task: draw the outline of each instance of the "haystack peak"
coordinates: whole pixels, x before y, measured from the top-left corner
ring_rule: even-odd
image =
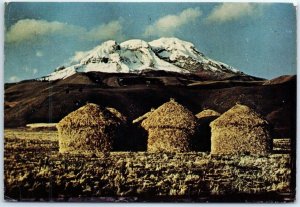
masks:
[[[72,126],[71,125],[80,127],[81,126],[97,126],[101,124],[107,125],[114,124],[118,124],[121,120],[121,119],[111,112],[111,108],[110,110],[93,103],[87,103],[87,104],[72,112],[63,118],[58,124],[59,127],[70,126]]]
[[[187,129],[193,128],[196,124],[196,117],[192,114],[193,113],[179,103],[178,103],[173,99],[170,100],[170,101],[163,104],[151,113],[147,119],[146,119],[142,122],[142,126],[145,128],[166,127],[174,128]]]
[[[245,105],[239,104],[237,104],[224,113],[218,118],[211,123],[211,125],[215,125],[216,126],[220,125],[224,125],[224,123],[228,124],[237,125],[235,124],[241,125],[239,124],[252,125],[268,125],[267,121],[262,118],[262,116],[249,107]]]
[[[221,115],[220,113],[214,110],[210,109],[206,109],[202,111],[197,114],[196,115],[196,116],[198,119],[208,117],[217,117]]]

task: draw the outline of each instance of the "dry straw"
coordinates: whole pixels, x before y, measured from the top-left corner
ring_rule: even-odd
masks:
[[[213,110],[209,109],[206,109],[202,111],[197,114],[196,115],[196,116],[198,119],[210,117],[219,117],[221,114]]]
[[[110,107],[106,107],[107,110],[109,111],[123,123],[125,123],[123,124],[127,123],[127,117],[126,117],[117,110],[114,108]]]
[[[212,130],[211,145],[211,154],[241,154],[245,153],[258,154],[265,154],[269,152],[270,146],[270,134],[267,121],[263,119],[260,115],[248,107],[244,105],[237,104],[214,121],[210,125]]]
[[[152,110],[139,117],[132,121],[133,124],[140,123],[149,117],[155,109],[153,108],[150,109]]]
[[[170,101],[162,105],[155,110],[144,120],[143,120],[141,125],[148,131],[148,146],[147,144],[148,151],[153,152],[161,151],[170,152],[183,152],[190,151],[190,144],[196,130],[196,117],[187,109],[181,105],[176,102],[175,100],[171,99]]]
[[[93,152],[99,153],[104,152],[108,152],[112,150],[113,142],[118,128],[123,122],[121,121],[127,119],[121,115],[121,113],[116,110],[111,108],[107,109],[101,107],[95,104],[90,103],[69,114],[60,121],[57,125],[59,137],[59,151],[63,153],[66,152],[72,153]]]

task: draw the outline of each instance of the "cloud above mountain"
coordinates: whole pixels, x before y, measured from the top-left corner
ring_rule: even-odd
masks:
[[[189,8],[184,10],[180,13],[176,15],[167,15],[162,17],[156,21],[152,24],[146,27],[144,34],[144,36],[171,36],[183,26],[190,23],[195,20],[202,15],[202,11],[198,8]]]
[[[81,61],[79,60],[81,60],[90,53],[88,52],[90,51],[76,51],[74,56],[69,59],[70,61],[70,63],[76,63]]]
[[[114,39],[125,39],[122,30],[122,26],[120,20],[114,20],[110,22],[101,24],[89,30],[88,30],[83,27],[78,26],[55,21],[50,22],[45,20],[29,19],[21,19],[9,28],[5,36],[5,41],[8,43],[18,43],[31,40],[36,40],[41,37],[49,35],[55,35],[66,36],[68,37],[73,36],[77,37],[81,39],[94,41],[95,39],[100,41],[113,38]]]
[[[22,19],[10,27],[6,34],[5,39],[6,42],[11,43],[16,43],[29,40],[35,39],[41,36],[49,35],[54,34],[66,35],[70,35],[74,32],[82,31],[83,30],[79,27],[78,27],[55,21],[51,22],[45,20],[27,19]]]
[[[36,51],[36,57],[43,57],[43,55],[44,55],[42,51]]]
[[[87,32],[86,37],[87,38],[93,40],[105,40],[114,37],[113,39],[123,40],[124,38],[124,36],[122,32],[122,26],[121,21],[117,20],[119,21],[112,21],[106,24],[103,24],[96,27]]]
[[[9,79],[10,82],[16,82],[20,81],[20,78],[16,76],[10,76]]]
[[[37,2],[27,3],[10,3],[5,5],[4,18],[4,28],[5,46],[4,77],[6,82],[10,82],[10,77],[17,76],[20,80],[29,79],[48,74],[61,65],[67,66],[72,62],[77,62],[82,59],[85,53],[75,51],[88,51],[108,40],[115,40],[119,43],[131,39],[140,39],[148,41],[162,37],[175,37],[191,42],[201,50],[204,54],[228,63],[233,66],[242,69],[247,73],[267,78],[271,78],[284,74],[295,74],[296,62],[296,12],[296,7],[292,4],[264,3],[206,3],[184,2],[164,3],[160,2],[142,3],[99,3],[76,3],[72,4],[59,2],[46,4]],[[38,69],[37,73],[33,75],[33,70],[22,70],[25,66]],[[290,54],[283,58],[281,54]]]
[[[207,22],[216,23],[221,23],[239,19],[239,18],[254,15],[254,14],[258,14],[259,10],[259,6],[258,4],[248,3],[224,3],[220,5],[215,7],[211,12],[206,19]]]

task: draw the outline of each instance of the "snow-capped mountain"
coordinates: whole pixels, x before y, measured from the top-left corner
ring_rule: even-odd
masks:
[[[48,80],[48,81],[66,78],[78,72],[84,72],[95,71],[111,73],[138,73],[146,69],[161,70],[184,73],[192,73],[201,70],[215,72],[238,73],[242,73],[226,64],[210,59],[196,49],[192,43],[175,38],[161,38],[150,42],[137,39],[129,40],[119,44],[115,41],[111,40],[105,42],[91,50],[84,53],[84,57],[78,62],[68,67],[59,67],[52,73],[42,78],[44,80]]]

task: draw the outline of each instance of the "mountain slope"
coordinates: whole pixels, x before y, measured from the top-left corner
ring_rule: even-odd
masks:
[[[223,63],[210,59],[196,49],[192,43],[180,40],[176,38],[162,38],[149,42],[136,39],[123,42],[120,44],[113,40],[107,41],[91,50],[84,53],[84,57],[78,62],[68,67],[59,67],[52,73],[41,79],[51,81],[60,79],[64,79],[78,72],[89,72],[93,71],[111,73],[138,73],[144,70],[150,69],[153,70],[161,70],[182,73],[195,73],[203,71],[213,73],[217,73],[222,76],[222,74],[244,74],[237,70]]]
[[[191,73],[184,74],[164,71],[144,71],[138,74],[132,73],[105,73],[97,72],[77,73],[67,78],[55,81],[40,81],[34,80],[5,85],[4,121],[5,127],[17,127],[24,126],[29,123],[48,123],[60,121],[64,116],[89,102],[98,104],[104,107],[114,107],[127,117],[130,121],[142,115],[147,112],[152,108],[156,108],[170,99],[173,98],[185,106],[195,114],[207,108],[223,113],[237,103],[242,103],[254,109],[259,113],[266,117],[273,127],[274,137],[294,137],[296,124],[296,76],[291,77],[286,81],[269,85],[264,85],[269,81],[263,80],[234,80],[230,79],[215,81],[203,81],[201,77]]]

